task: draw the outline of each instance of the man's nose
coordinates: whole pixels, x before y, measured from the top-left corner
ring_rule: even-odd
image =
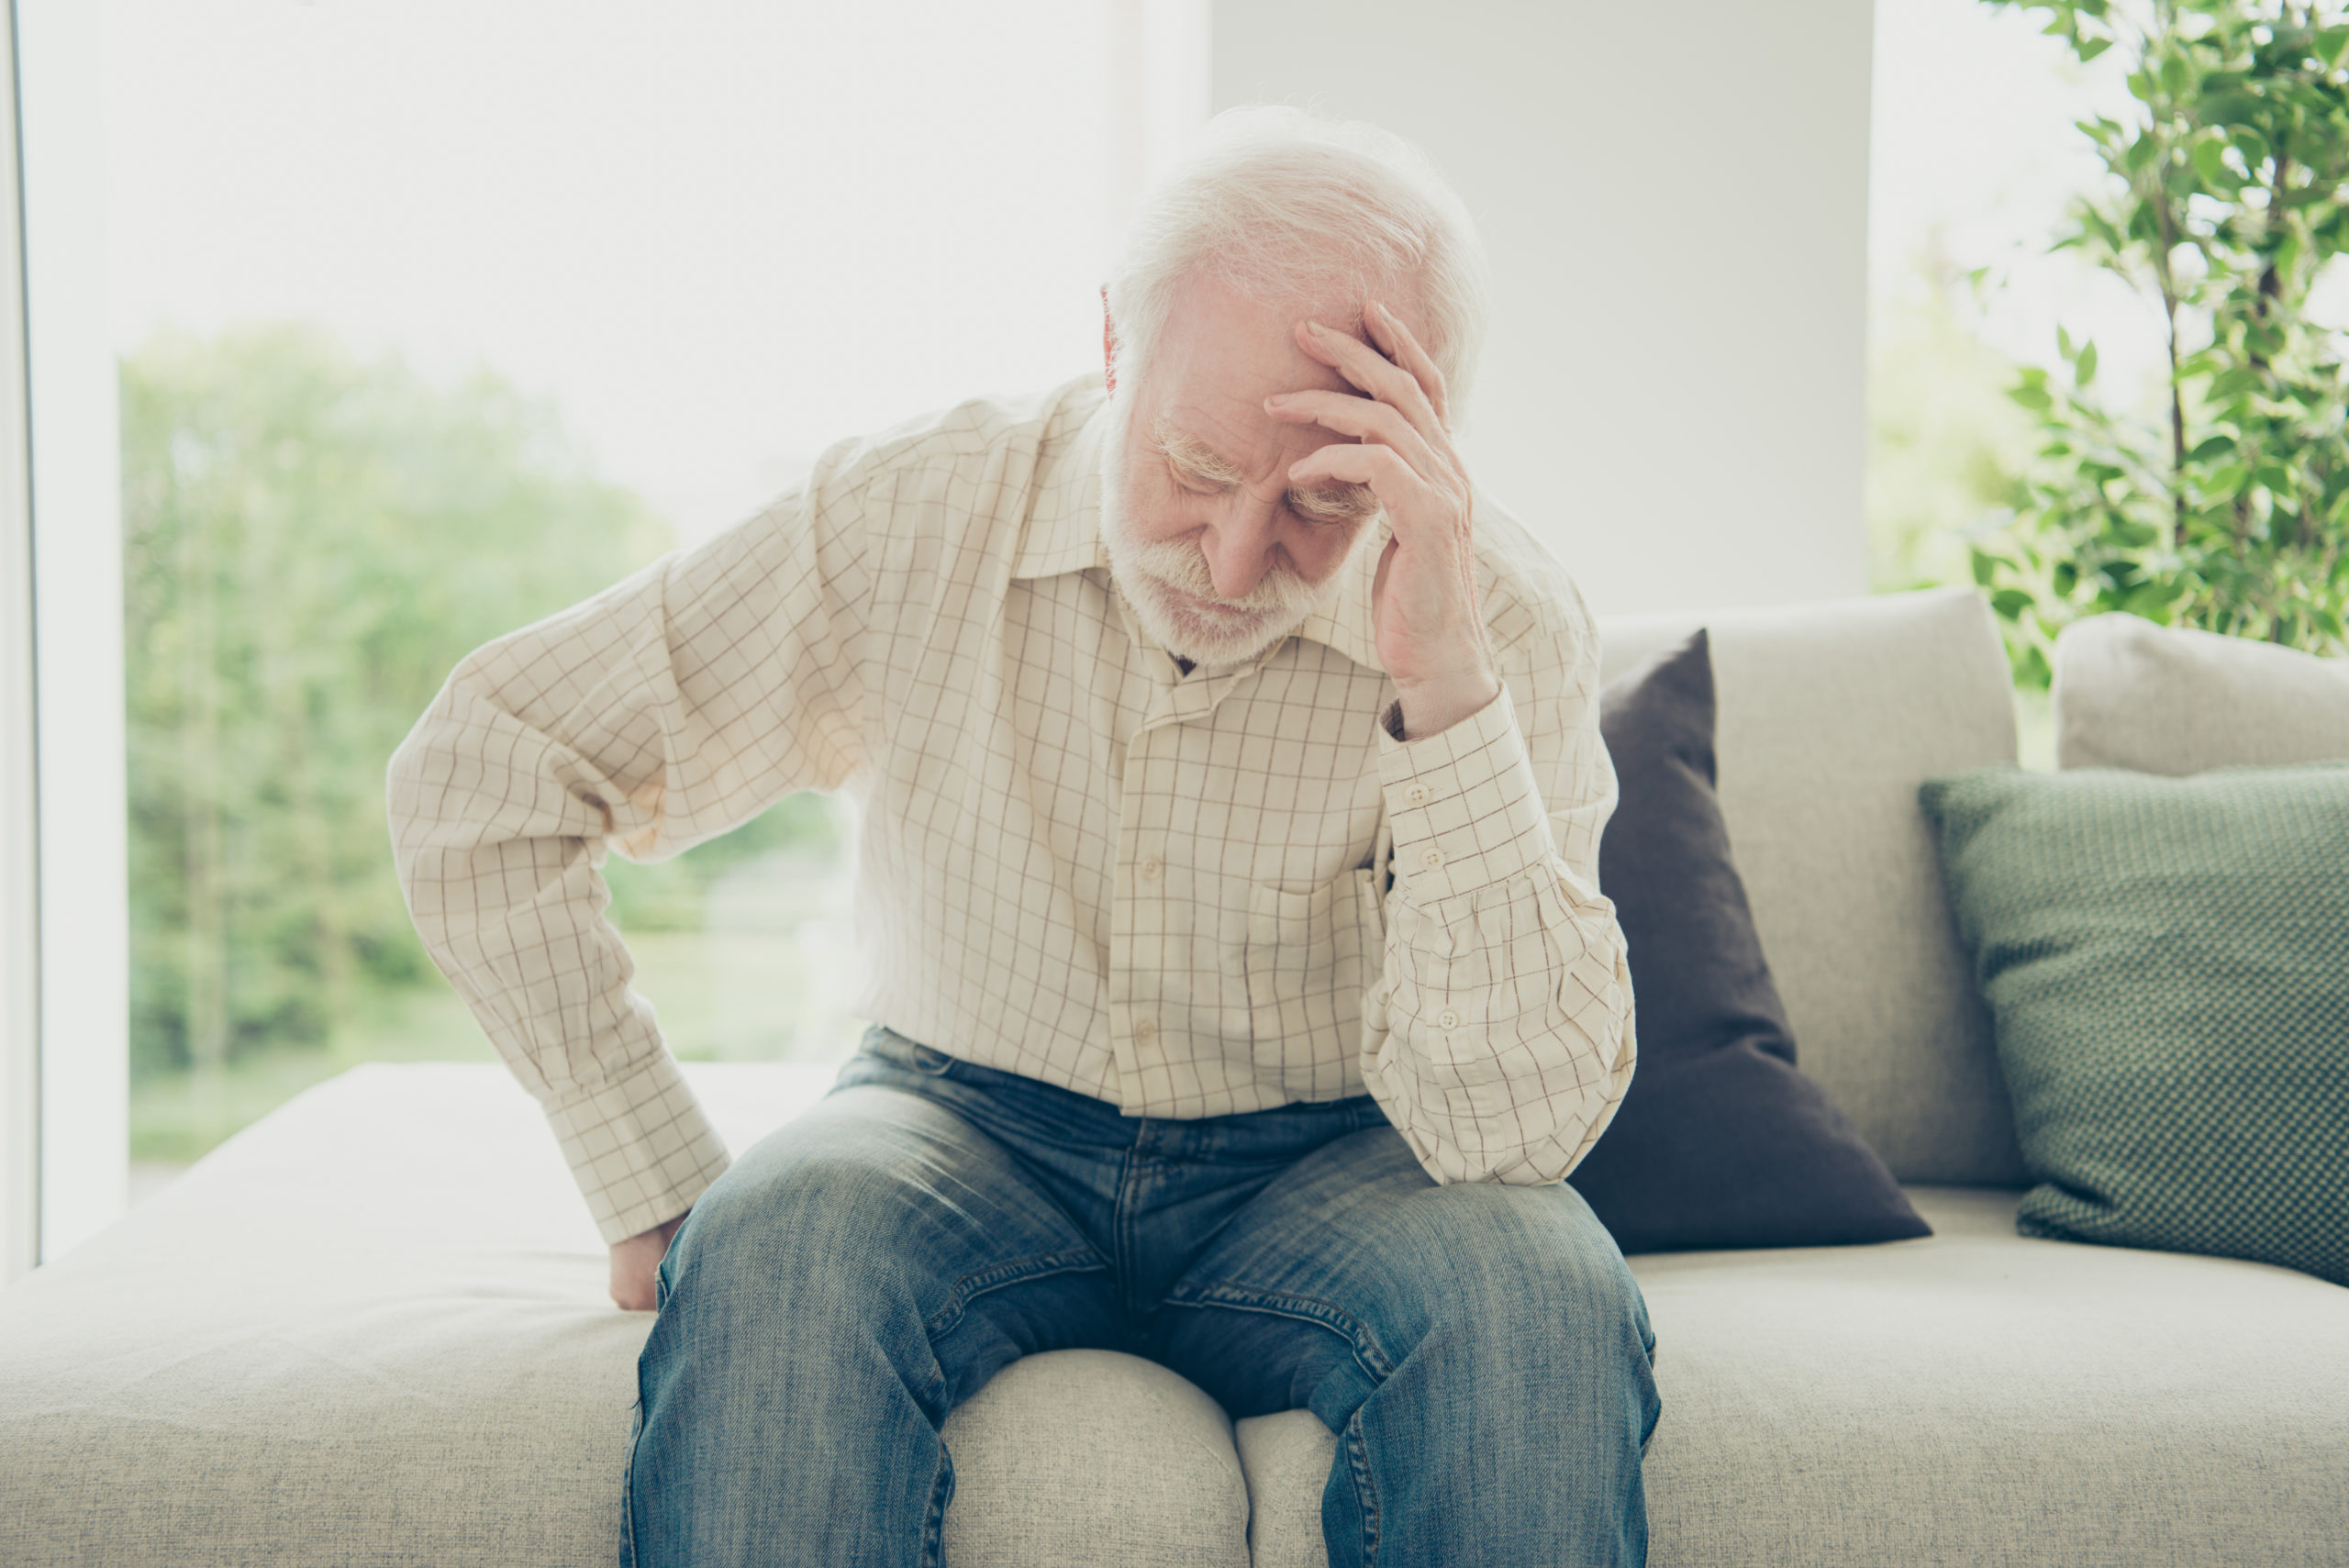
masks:
[[[1236,488],[1210,533],[1203,551],[1216,593],[1226,599],[1243,599],[1262,581],[1271,567],[1278,510],[1278,501],[1266,501]]]

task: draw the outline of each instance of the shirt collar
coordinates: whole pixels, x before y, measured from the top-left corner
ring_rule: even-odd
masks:
[[[1091,407],[1073,432],[1041,457],[1037,485],[1039,501],[1027,518],[1011,576],[1020,581],[1096,568],[1107,573],[1109,562],[1100,536],[1100,454],[1110,423],[1108,398],[1096,391]],[[1378,562],[1391,530],[1383,517],[1356,546],[1340,570],[1342,581],[1332,599],[1304,619],[1294,635],[1326,645],[1360,665],[1381,671],[1371,617],[1371,595]]]
[[[1017,581],[1096,568],[1107,570],[1109,562],[1100,538],[1100,450],[1109,425],[1108,403],[1096,380],[1089,406],[1067,438],[1052,444],[1041,459],[1036,486],[1037,500],[1028,515],[1011,575]]]

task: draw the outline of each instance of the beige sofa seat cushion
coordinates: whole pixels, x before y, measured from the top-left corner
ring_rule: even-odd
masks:
[[[537,1107],[500,1065],[364,1065],[310,1091],[228,1143],[122,1222],[0,1294],[0,1561],[145,1568],[365,1563],[437,1568],[518,1563],[607,1568],[614,1562],[637,1360],[653,1315],[620,1312],[607,1297],[607,1257]],[[959,1469],[946,1537],[957,1565],[1244,1564],[1247,1497],[1226,1417],[1206,1394],[1138,1357],[1064,1351],[1013,1367],[950,1417],[944,1436]],[[743,1149],[822,1095],[833,1068],[688,1063],[685,1072],[732,1149]]]
[[[57,1564],[595,1564],[613,1561],[635,1360],[651,1319],[609,1306],[604,1252],[534,1105],[495,1064],[360,1067],[246,1131],[127,1220],[0,1295],[0,1507],[10,1559]],[[1633,1261],[1656,1327],[1663,1416],[1647,1456],[1654,1564],[2325,1562],[2349,1476],[2349,1291],[2266,1265],[2021,1239],[2011,1232],[2014,1192],[1909,1188],[1936,1236],[1869,1247],[1646,1255]],[[1207,1396],[1155,1365],[1108,1352],[1064,1351],[1016,1362],[949,1418],[960,1484],[947,1528],[953,1563],[1242,1563],[1314,1562],[1331,1440],[1308,1411],[1230,1424]],[[821,1095],[829,1069],[687,1063],[686,1073],[733,1148],[745,1147]]]
[[[1755,609],[1600,619],[1604,672],[1618,674],[1699,626],[1708,626],[1716,681],[1719,799],[1758,933],[1794,1033],[1799,1069],[1819,1083],[1900,1181],[2020,1185],[2026,1180],[1990,1026],[1955,930],[1916,788],[1932,774],[2016,760],[2016,734],[2009,669],[1987,600],[1972,590],[1947,589]]]
[[[2269,643],[2154,624],[2134,615],[2113,613],[2075,620],[2056,639],[2053,696],[2058,766],[2065,768],[2107,767],[2177,776],[2229,766],[2276,766],[2349,757],[2349,661],[2322,658]]]
[[[1630,1260],[1651,1310],[1661,1412],[1644,1464],[1653,1568],[1803,1562],[1862,1568],[1993,1562],[2004,1568],[2199,1568],[2201,1564],[2340,1565],[2349,1541],[2349,1290],[2282,1268],[2200,1256],[2026,1239],[2013,1233],[2016,1191],[1914,1185],[1906,1190],[1936,1235],[1868,1247],[1648,1254]],[[1309,1411],[1241,1420],[1237,1443],[1251,1483],[1255,1568],[1319,1568],[1319,1496],[1334,1442]]]
[[[1201,1568],[1247,1568],[1249,1496],[1229,1419],[1212,1397],[1175,1373],[1142,1358],[1108,1351],[1070,1350],[1026,1356],[1000,1372],[949,1417],[944,1435],[956,1466],[956,1490],[942,1533],[951,1568],[1091,1568],[1160,1563]]]

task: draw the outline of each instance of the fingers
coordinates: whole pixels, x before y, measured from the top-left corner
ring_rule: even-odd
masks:
[[[1309,320],[1296,327],[1293,335],[1305,353],[1333,369],[1365,394],[1397,409],[1432,447],[1449,444],[1439,411],[1416,374],[1367,343]],[[1374,304],[1365,307],[1365,323],[1376,335],[1378,328],[1371,324],[1382,310]],[[1405,331],[1388,318],[1395,333]],[[1396,341],[1408,340],[1407,333]]]
[[[1320,448],[1289,467],[1291,484],[1337,483],[1366,485],[1378,499],[1397,540],[1409,538],[1434,548],[1439,539],[1464,538],[1469,510],[1465,475],[1442,420],[1444,378],[1405,326],[1379,302],[1365,302],[1364,322],[1377,347],[1309,320],[1297,324],[1293,335],[1307,355],[1335,370],[1365,396],[1322,389],[1302,390],[1265,399],[1264,408],[1277,420],[1319,425],[1354,440]]]
[[[1339,444],[1324,446],[1289,467],[1291,483],[1304,484],[1325,481],[1367,485],[1378,499],[1397,537],[1419,534],[1425,518],[1448,517],[1454,508],[1393,447],[1382,444]]]
[[[1448,387],[1440,369],[1401,320],[1378,301],[1369,301],[1364,311],[1365,324],[1381,348],[1390,359],[1412,374],[1430,402],[1440,425],[1448,429]]]
[[[1384,444],[1397,450],[1423,476],[1433,477],[1448,471],[1444,460],[1398,410],[1389,404],[1342,393],[1322,390],[1302,390],[1266,398],[1265,409],[1275,419],[1295,424],[1318,424],[1339,434]]]

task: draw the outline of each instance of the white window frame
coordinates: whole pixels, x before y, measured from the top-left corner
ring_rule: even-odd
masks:
[[[29,1271],[39,1258],[39,819],[35,752],[36,628],[29,503],[14,9],[8,8],[0,124],[0,1283]]]
[[[0,1124],[6,1133],[0,1165],[0,1275],[11,1278],[65,1251],[122,1214],[128,1193],[128,888],[118,432],[115,360],[107,339],[104,281],[104,124],[99,99],[101,8],[67,0],[14,0],[9,8],[8,225],[0,358],[0,516],[8,624],[0,715],[7,806],[0,828],[0,895],[5,895],[6,1000],[0,1011]]]

